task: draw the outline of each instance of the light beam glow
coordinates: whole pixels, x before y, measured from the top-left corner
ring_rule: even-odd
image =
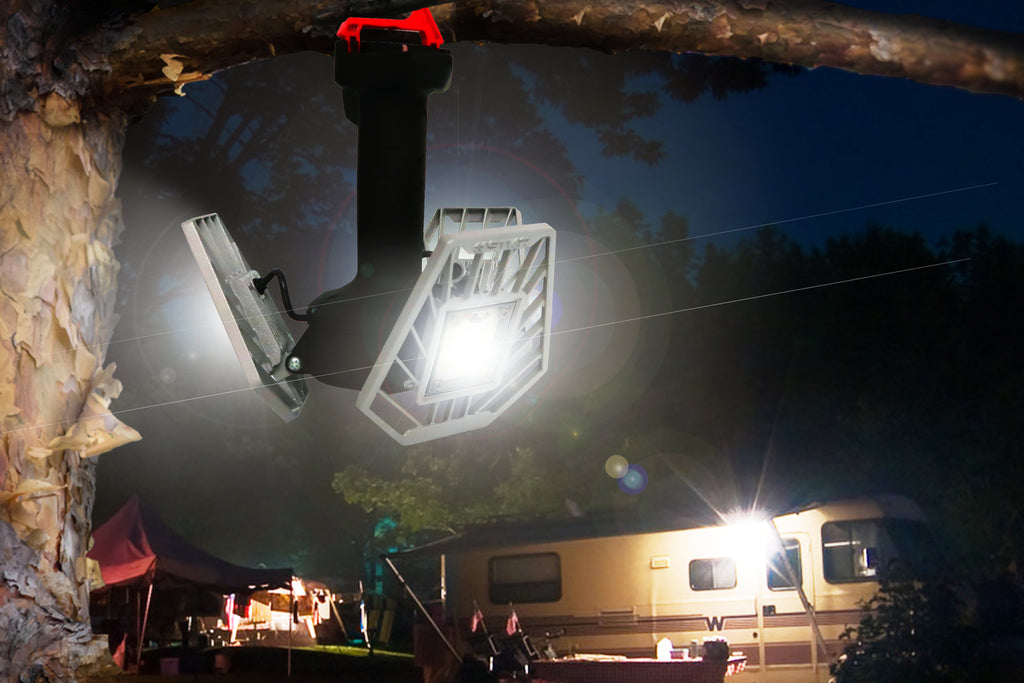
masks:
[[[425,384],[424,398],[432,398],[457,392],[485,390],[500,382],[502,363],[506,357],[511,325],[515,313],[517,300],[511,300],[498,303],[446,311],[439,326],[435,343],[435,359]]]

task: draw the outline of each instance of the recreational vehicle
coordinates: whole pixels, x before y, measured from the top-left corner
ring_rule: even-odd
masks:
[[[926,534],[923,512],[906,497],[882,496],[815,505],[765,520],[642,533],[594,529],[585,532],[554,524],[473,530],[440,546],[443,602],[446,619],[464,639],[476,627],[502,632],[513,613],[521,629],[541,650],[548,644],[557,654],[594,653],[654,658],[658,642],[668,637],[678,652],[710,636],[720,636],[747,658],[746,669],[733,680],[763,683],[809,683],[829,680],[829,665],[841,651],[840,633],[860,622],[861,603],[875,593],[880,572],[898,557],[914,553]]]

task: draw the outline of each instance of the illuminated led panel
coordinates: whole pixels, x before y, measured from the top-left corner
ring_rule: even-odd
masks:
[[[515,402],[543,375],[548,366],[553,288],[555,231],[547,224],[518,225],[518,211],[499,208],[500,226],[466,230],[467,221],[440,216],[459,228],[451,232],[427,230],[428,246],[435,247],[358,397],[357,407],[400,443],[408,445],[485,427]],[[493,225],[495,221],[471,220],[468,224]],[[484,210],[442,210],[476,212]]]
[[[260,275],[249,267],[218,214],[209,214],[182,222],[184,233],[249,386],[284,420],[289,421],[297,417],[307,397],[308,389],[304,380],[293,377],[284,381],[288,374],[282,366],[287,353],[294,347],[294,341],[274,301],[267,295],[257,293],[252,281]]]
[[[452,300],[443,305],[437,316],[435,328],[431,333],[428,348],[429,367],[419,387],[418,400],[423,403],[437,401],[493,389],[500,381],[515,326],[515,316],[521,308],[522,296],[515,295],[495,303],[489,297],[480,297],[475,301]]]

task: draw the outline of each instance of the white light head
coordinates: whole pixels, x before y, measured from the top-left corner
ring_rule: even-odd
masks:
[[[398,442],[407,445],[486,427],[518,399],[546,372],[549,352],[553,290],[555,231],[547,224],[518,225],[518,212],[513,209],[447,209],[437,212],[426,233],[428,247],[437,243],[358,397],[356,406]],[[458,227],[456,232],[444,234],[444,221]],[[465,229],[483,225],[484,229]]]
[[[293,376],[283,367],[285,358],[295,343],[277,307],[269,296],[257,292],[253,282],[260,274],[250,268],[218,215],[210,214],[182,222],[184,233],[249,386],[284,420],[289,421],[297,417],[307,397],[308,389],[304,380]]]

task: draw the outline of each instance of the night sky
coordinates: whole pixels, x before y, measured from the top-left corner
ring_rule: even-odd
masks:
[[[310,382],[311,396],[299,420],[285,425],[246,389],[178,225],[193,215],[215,211],[223,215],[249,262],[260,271],[284,265],[297,306],[353,277],[355,127],[344,121],[330,58],[299,55],[237,69],[186,89],[186,98],[165,98],[130,129],[121,189],[127,228],[117,252],[123,264],[119,308],[121,319],[107,353],[126,389],[112,409],[145,438],[101,457],[94,523],[100,523],[137,492],[174,527],[209,551],[241,564],[292,565],[312,576],[358,574],[367,520],[331,490],[331,477],[347,464],[371,459],[389,440],[354,409],[355,392]],[[522,63],[544,62],[553,73],[573,60],[572,50],[454,45],[456,79],[451,91],[431,98],[426,212],[439,206],[516,205],[528,222],[546,221],[558,230],[558,316],[550,375],[530,395],[531,404],[581,402],[626,369],[625,359],[638,344],[637,328],[624,321],[668,312],[636,298],[633,276],[616,255],[592,257],[623,245],[604,245],[589,224],[627,198],[653,226],[667,210],[687,219],[694,244],[730,244],[767,223],[811,249],[834,236],[859,232],[870,222],[923,233],[936,245],[959,229],[986,223],[994,232],[1024,240],[1024,101],[822,69],[791,74],[770,73],[766,88],[683,104],[661,96],[658,111],[627,122],[643,138],[664,143],[660,163],[603,155],[598,128],[580,123],[582,110],[600,105],[600,90],[579,102],[532,101],[540,120],[525,125],[562,142],[562,158],[541,144],[518,144],[513,134],[488,127],[529,115],[520,100],[499,101],[492,70],[526,50]],[[857,6],[933,16],[1007,30],[1024,31],[1024,12],[1016,2],[856,2]],[[593,69],[613,69],[636,56],[591,55]],[[642,73],[628,74],[626,91],[651,91],[658,83]],[[337,110],[337,123],[329,130],[314,129],[318,107]],[[216,152],[201,151],[200,140],[213,125],[221,125]],[[288,147],[301,144],[306,152],[281,175]],[[516,428],[515,410],[493,428],[500,435]],[[276,99],[264,86],[275,79],[292,87]],[[489,439],[481,432],[456,439],[466,448]],[[522,66],[515,70],[529,96],[534,77]],[[248,142],[253,135],[267,135],[266,156]],[[250,132],[245,126],[260,111],[266,115]],[[248,83],[263,99],[241,97]]]

